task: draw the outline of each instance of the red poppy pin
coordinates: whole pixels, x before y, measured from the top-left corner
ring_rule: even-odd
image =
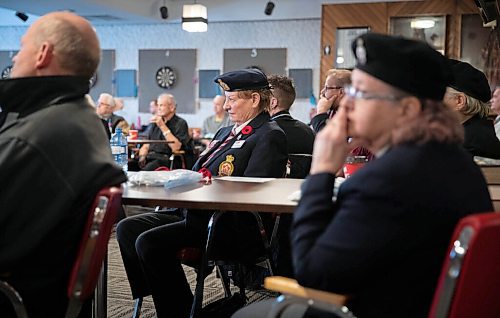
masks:
[[[202,177],[203,179],[206,184],[210,184],[212,179],[212,175],[210,171],[206,168],[201,168],[198,172],[202,174]]]
[[[242,131],[240,132],[244,135],[248,135],[252,133],[253,129],[251,126],[247,125],[248,126],[243,127]]]

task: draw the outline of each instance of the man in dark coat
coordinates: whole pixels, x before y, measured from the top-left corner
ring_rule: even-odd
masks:
[[[369,32],[353,40],[353,51],[358,61],[352,75],[352,87],[346,88],[346,94],[336,115],[316,137],[310,175],[302,187],[302,198],[295,213],[292,231],[292,245],[295,273],[298,281],[302,286],[348,295],[347,306],[359,317],[400,317],[423,318],[427,316],[452,232],[459,219],[472,213],[492,211],[492,205],[487,186],[480,170],[461,146],[463,139],[463,131],[458,119],[442,102],[451,71],[445,57],[423,42]],[[342,165],[351,145],[347,141],[347,136],[353,136],[355,143],[365,146],[378,156],[341,185],[335,201],[332,201],[335,173]],[[248,307],[233,317],[263,317],[264,303],[253,308]]]
[[[300,121],[295,119],[291,116],[289,111],[295,99],[296,95],[295,89],[291,80],[285,76],[275,75],[267,77],[272,89],[271,105],[270,110],[271,120],[275,121],[286,134],[288,142],[287,148],[289,156],[289,172],[288,177],[293,178],[305,178],[309,172],[314,140],[314,133],[310,127]]]
[[[43,16],[31,26],[21,40],[21,49],[13,59],[12,79],[0,80],[0,179],[5,185],[0,192],[0,279],[7,281],[19,292],[27,308],[29,317],[64,317],[68,300],[66,294],[69,275],[73,264],[90,207],[97,192],[105,186],[118,185],[126,180],[125,174],[113,161],[107,136],[97,115],[84,96],[89,91],[89,79],[98,68],[100,52],[99,43],[93,27],[83,18],[67,12],[58,12]],[[10,304],[0,296],[0,317],[11,317]]]
[[[193,297],[180,263],[176,256],[178,251],[185,247],[205,247],[208,221],[214,211],[188,210],[184,220],[180,220],[173,215],[157,213],[150,213],[128,218],[119,223],[117,229],[117,237],[133,297],[137,298],[152,294],[156,309],[157,317],[188,317]],[[285,171],[287,155],[286,146],[286,136],[276,123],[269,120],[268,108],[271,94],[266,76],[258,70],[247,69],[226,73],[216,78],[216,82],[224,89],[226,97],[224,108],[228,113],[234,126],[222,128],[216,133],[213,140],[195,164],[193,170],[205,168],[214,176],[282,177]],[[235,257],[245,256],[262,249],[262,243],[252,214],[243,212],[226,213],[219,224],[217,233],[223,237],[217,241],[216,248],[222,250]]]

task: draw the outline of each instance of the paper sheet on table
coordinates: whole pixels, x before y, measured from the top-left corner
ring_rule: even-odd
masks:
[[[275,180],[275,178],[263,178],[243,177],[234,177],[227,176],[223,177],[215,178],[214,180],[230,181],[237,182],[241,182],[260,183],[264,183],[273,180]]]

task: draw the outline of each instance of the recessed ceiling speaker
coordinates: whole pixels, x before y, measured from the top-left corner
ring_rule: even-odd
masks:
[[[162,19],[167,19],[168,17],[168,8],[165,6],[163,6],[159,8]]]
[[[271,15],[273,10],[275,6],[275,4],[271,1],[269,1],[266,6],[265,9],[264,13],[267,15]]]
[[[16,10],[15,14],[18,18],[25,22],[27,21],[29,17],[25,13],[17,11]]]

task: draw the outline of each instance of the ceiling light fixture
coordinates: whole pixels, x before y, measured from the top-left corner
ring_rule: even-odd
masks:
[[[435,26],[435,21],[431,19],[420,19],[416,20],[412,20],[410,23],[410,27],[413,29],[426,29],[431,28]]]
[[[200,4],[194,4],[192,5],[183,5],[182,29],[189,32],[206,32],[208,28],[207,12],[207,8]]]
[[[16,11],[15,14],[16,16],[24,22],[26,22],[28,19],[29,18],[28,15],[27,15],[23,12]]]

